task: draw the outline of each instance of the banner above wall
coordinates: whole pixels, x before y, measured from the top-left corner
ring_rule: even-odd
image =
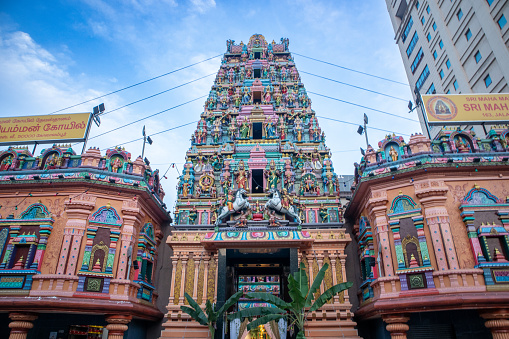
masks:
[[[451,95],[445,94],[439,94],[435,95],[422,95],[422,98],[429,125],[457,125],[466,124],[471,125],[487,123],[491,124],[500,123],[504,123],[509,121],[509,94],[455,94]]]
[[[74,114],[61,114],[55,115],[33,116],[10,117],[0,118],[0,146],[10,145],[50,143],[59,142],[81,142],[85,140],[89,131],[92,113],[76,113]]]

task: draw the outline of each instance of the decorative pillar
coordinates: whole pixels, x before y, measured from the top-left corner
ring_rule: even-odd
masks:
[[[10,333],[9,339],[25,339],[29,330],[33,328],[33,321],[37,319],[37,315],[29,313],[9,313],[9,317],[12,321],[9,323]]]
[[[181,283],[180,289],[179,302],[180,305],[184,305],[185,295],[185,284],[187,268],[187,262],[189,257],[189,253],[186,253],[182,255],[182,266],[181,279],[180,283]]]
[[[124,333],[128,328],[127,324],[132,320],[132,316],[116,315],[105,317],[108,324],[106,327],[108,330],[108,339],[123,339]]]
[[[332,271],[332,285],[334,286],[339,283],[337,280],[336,263],[337,255],[336,251],[334,251],[329,255],[330,261],[330,263]],[[339,295],[337,294],[333,296],[334,303],[339,303]]]
[[[117,267],[117,279],[129,279],[126,275],[127,273],[128,261],[132,261],[133,257],[128,258],[127,254],[130,246],[134,252],[135,239],[144,216],[144,214],[138,206],[138,200],[124,200],[122,205],[123,223],[121,234],[121,246],[119,260]]]
[[[201,262],[202,258],[202,255],[199,256],[201,257],[196,257],[196,259],[194,261],[194,272],[193,297],[196,301],[198,295],[198,291],[197,286],[198,288],[199,272],[199,266]]]
[[[178,251],[176,254],[175,251],[171,258],[172,262],[172,273],[171,278],[170,297],[170,304],[172,304],[174,302],[175,292],[174,288],[175,290],[176,273],[176,269],[178,261]]]
[[[500,309],[492,311],[481,312],[481,317],[486,319],[485,326],[490,329],[493,339],[509,339],[509,309]]]
[[[381,249],[382,258],[378,258],[383,271],[379,272],[381,276],[394,276],[394,272],[391,248],[388,231],[388,223],[386,214],[387,210],[386,205],[388,201],[386,191],[375,191],[377,192],[372,192],[371,197],[368,202],[368,210],[372,221],[371,224],[377,236],[378,244],[378,248]]]
[[[204,258],[204,273],[203,292],[201,305],[205,305],[207,299],[208,283],[208,277],[209,265],[211,258],[207,251]]]
[[[78,257],[80,252],[82,239],[86,229],[87,223],[87,219],[91,211],[95,206],[97,197],[84,193],[77,196],[71,197],[65,203],[65,211],[68,218],[64,230],[64,238],[59,257],[56,274],[60,274],[75,275]],[[39,265],[42,264],[42,260],[39,260]]]
[[[407,322],[409,321],[409,317],[405,315],[383,315],[382,318],[385,323],[387,323],[386,329],[390,334],[392,339],[407,339],[407,332],[409,329]]]

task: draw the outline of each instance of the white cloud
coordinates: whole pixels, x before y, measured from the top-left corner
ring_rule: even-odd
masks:
[[[203,13],[207,11],[207,10],[216,6],[215,0],[191,0],[191,2],[196,8],[200,13]]]

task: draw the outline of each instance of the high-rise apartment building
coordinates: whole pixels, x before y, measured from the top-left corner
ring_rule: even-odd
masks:
[[[423,94],[442,93],[447,94],[473,93],[496,93],[509,92],[509,1],[503,0],[385,0],[395,33],[395,40],[399,47],[410,85],[414,91],[414,99],[417,95],[416,92]],[[423,130],[425,129],[422,112],[419,116]],[[438,133],[439,128],[435,128],[431,135]]]

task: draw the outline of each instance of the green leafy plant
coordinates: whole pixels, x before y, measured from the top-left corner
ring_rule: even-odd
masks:
[[[316,276],[311,286],[309,286],[304,264],[301,263],[299,271],[289,275],[288,284],[289,295],[293,301],[287,302],[267,292],[256,292],[248,293],[247,297],[263,301],[273,305],[276,307],[257,307],[244,309],[229,316],[229,319],[259,317],[248,324],[247,329],[250,330],[256,327],[267,323],[273,320],[277,321],[282,318],[286,318],[289,323],[290,328],[296,327],[298,331],[297,339],[305,339],[304,328],[305,322],[310,312],[313,312],[319,309],[337,294],[351,287],[352,283],[348,282],[337,284],[328,289],[314,300],[315,293],[319,289],[329,265],[325,263]]]
[[[209,332],[212,339],[214,339],[215,331],[217,328],[217,321],[222,319],[225,312],[232,306],[242,297],[243,293],[241,290],[233,295],[227,300],[223,306],[218,309],[216,304],[213,304],[207,299],[205,307],[205,313],[201,308],[197,302],[187,293],[185,293],[185,297],[191,307],[185,306],[180,307],[182,311],[188,314],[192,318],[200,324],[204,326],[208,326]]]

